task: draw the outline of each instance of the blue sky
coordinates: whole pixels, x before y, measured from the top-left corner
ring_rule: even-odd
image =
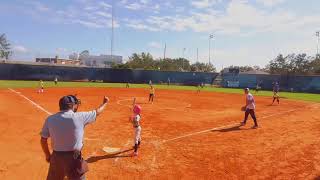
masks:
[[[194,63],[196,59],[196,49],[199,48],[199,61],[208,63],[208,52],[209,34],[214,34],[214,39],[212,40],[211,59],[215,66],[220,69],[229,65],[258,65],[263,66],[280,53],[284,54],[305,52],[312,56],[316,53],[317,41],[315,32],[320,29],[320,12],[318,8],[320,4],[320,0],[308,0],[304,1],[298,0],[114,0],[115,18],[115,32],[114,53],[123,56],[126,60],[133,52],[150,52],[155,58],[162,57],[164,44],[167,43],[167,57],[182,57],[184,48],[186,48],[184,55]],[[88,49],[91,54],[110,54],[111,22],[111,10],[112,0],[27,0],[0,0],[0,12],[1,24],[0,33],[5,33],[12,44],[14,51],[13,59],[32,60],[36,57],[42,57],[53,56],[57,54],[61,57],[66,57],[72,53]]]

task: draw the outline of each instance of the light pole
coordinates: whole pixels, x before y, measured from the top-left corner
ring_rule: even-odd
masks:
[[[214,36],[215,35],[211,34],[209,36],[209,66],[211,62],[211,38],[212,40]]]
[[[166,44],[165,42],[164,51],[164,56],[163,60],[167,59],[166,58]]]
[[[112,0],[112,22],[110,23],[112,23],[111,38],[111,61],[113,61],[113,52],[114,38],[114,0]]]
[[[319,54],[319,45],[320,35],[320,31],[318,31],[316,32],[317,40],[317,55],[316,56],[320,55]]]
[[[186,48],[183,48],[182,57],[182,68],[184,71],[184,56]]]
[[[199,62],[198,59],[198,54],[199,56],[198,51],[198,47],[197,49],[197,57],[196,55],[197,62]]]

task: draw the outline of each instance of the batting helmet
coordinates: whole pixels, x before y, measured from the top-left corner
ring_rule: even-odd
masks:
[[[133,109],[133,112],[136,114],[140,114],[141,112],[141,106],[139,105],[135,105]]]

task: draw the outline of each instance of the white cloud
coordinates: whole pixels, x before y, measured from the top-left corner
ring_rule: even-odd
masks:
[[[151,31],[153,32],[161,30],[147,25],[145,24],[141,21],[135,20],[130,20],[132,21],[128,21],[126,25],[126,26],[134,29],[137,30]]]
[[[180,13],[186,10],[185,9],[184,7],[176,7],[176,12],[178,13]]]
[[[156,49],[162,48],[162,45],[160,43],[156,42],[153,41],[153,42],[148,43],[148,46],[152,48],[158,48]]]
[[[143,4],[145,4],[149,3],[149,0],[141,0],[139,1]]]
[[[96,14],[104,17],[111,18],[111,14],[107,13],[108,12],[99,11],[94,13]]]
[[[278,5],[285,2],[287,0],[257,0],[257,2],[263,4],[264,6],[271,7]]]
[[[110,10],[111,5],[103,1],[93,0],[76,0],[76,2],[70,5],[66,5],[65,7],[57,9],[51,8],[45,11],[45,9],[40,7],[47,7],[46,5],[39,3],[25,3],[31,7],[36,6],[33,11],[27,10],[25,11],[38,19],[44,19],[50,23],[59,24],[76,24],[90,28],[102,28],[111,27],[111,8]],[[119,21],[115,21],[115,28],[120,27]]]
[[[191,3],[191,5],[195,7],[200,9],[207,8],[208,8],[214,5],[219,2],[221,2],[221,0],[192,0]]]
[[[12,48],[15,54],[16,53],[26,53],[30,51],[25,47],[21,45],[16,45],[12,47]]]
[[[46,12],[50,10],[47,6],[39,2],[32,2],[32,3],[37,10],[44,12]]]
[[[155,4],[153,8],[155,10],[160,10],[160,5],[159,4]]]
[[[123,4],[127,4],[127,0],[121,0],[120,3]]]
[[[95,22],[80,20],[73,20],[72,22],[76,24],[79,24],[85,26],[89,28],[100,28],[104,27],[104,26]]]
[[[140,10],[142,7],[143,6],[137,3],[130,3],[132,4],[128,4],[124,7],[131,10]]]
[[[168,1],[164,3],[164,6],[170,8],[174,8],[173,4],[169,1]]]
[[[90,11],[94,11],[98,9],[98,7],[96,6],[87,6],[83,8],[85,9],[83,10]]]
[[[308,26],[313,26],[320,23],[320,15],[306,16],[300,16],[292,12],[280,10],[267,11],[256,7],[245,0],[232,0],[227,6],[224,12],[213,10],[208,10],[201,12],[192,12],[186,15],[165,15],[167,16],[159,15],[160,16],[151,15],[145,18],[145,22],[140,22],[138,27],[145,30],[152,29],[152,30],[156,29],[160,31],[180,31],[191,30],[195,32],[203,32],[210,33],[215,32],[220,34],[224,34],[242,36],[248,36],[256,33],[269,32],[277,32],[275,33],[298,31],[302,28],[306,28]]]
[[[99,5],[102,7],[108,9],[113,7],[109,4],[104,2],[100,2]]]

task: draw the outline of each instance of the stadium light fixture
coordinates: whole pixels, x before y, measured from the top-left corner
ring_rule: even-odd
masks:
[[[184,58],[185,54],[186,48],[183,48],[182,57],[182,69],[184,69],[184,60],[185,56]]]
[[[319,54],[319,47],[320,35],[320,31],[318,31],[316,32],[317,40],[317,55],[316,56],[320,55]]]
[[[212,35],[211,33],[209,36],[209,66],[211,62],[211,39],[215,38],[214,37],[213,33]]]
[[[195,62],[199,62],[198,59],[199,55],[198,48],[197,49],[196,59],[197,61]]]
[[[114,38],[114,0],[112,0],[112,10],[111,8],[112,14],[112,18],[111,22],[112,24],[111,23],[112,28],[111,33],[111,61],[113,61],[113,52]]]

